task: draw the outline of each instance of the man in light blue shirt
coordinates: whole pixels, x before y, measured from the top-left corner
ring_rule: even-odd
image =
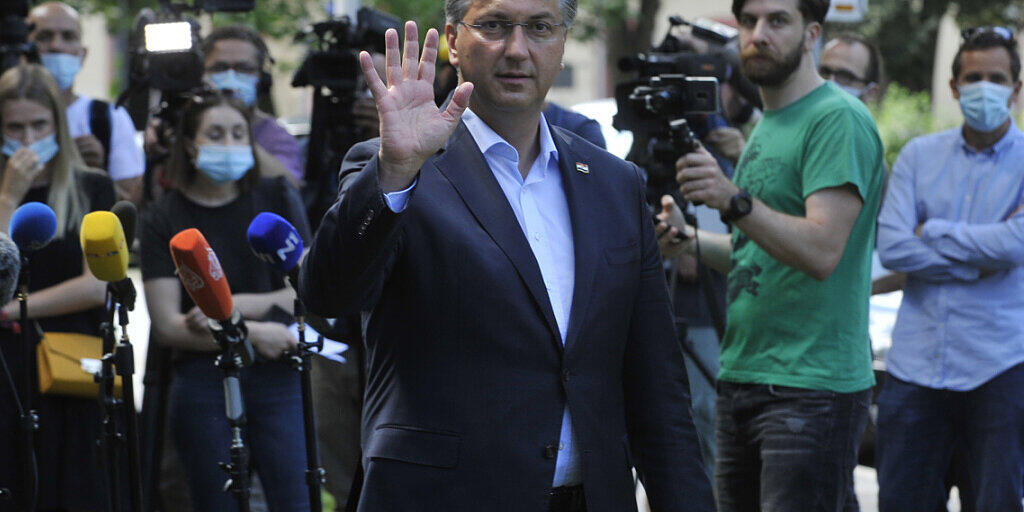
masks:
[[[1020,511],[1024,485],[1024,207],[1024,136],[1008,114],[1020,91],[1020,59],[1011,32],[998,26],[964,31],[965,40],[954,60],[951,87],[966,118],[963,127],[917,138],[905,147],[896,161],[878,222],[878,248],[883,265],[908,276],[887,362],[888,379],[878,402],[878,451],[879,503],[881,511],[934,510],[945,506],[944,476],[955,447],[964,453],[966,506],[975,510]]]

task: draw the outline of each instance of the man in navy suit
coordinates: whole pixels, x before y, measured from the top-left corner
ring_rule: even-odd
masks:
[[[386,33],[386,86],[364,52],[360,60],[380,115],[381,138],[355,146],[345,159],[340,197],[323,219],[300,278],[300,293],[310,310],[330,317],[363,312],[367,365],[362,441],[365,478],[359,503],[360,511],[623,511],[636,509],[630,466],[637,467],[654,511],[711,511],[711,496],[690,414],[685,367],[676,342],[659,252],[638,169],[566,131],[550,126],[541,114],[547,92],[559,71],[568,29],[577,10],[575,0],[447,0],[446,11],[450,62],[459,69],[460,83],[443,111],[435,105],[431,88],[439,35],[429,30],[420,56],[416,24],[406,22],[404,56],[399,56],[397,31]]]

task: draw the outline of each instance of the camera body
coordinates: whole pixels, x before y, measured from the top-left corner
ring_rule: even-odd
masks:
[[[343,91],[354,91],[359,87],[360,69],[358,57],[360,49],[384,53],[385,30],[392,28],[401,31],[403,26],[401,19],[364,7],[359,9],[355,23],[347,16],[316,23],[295,35],[297,41],[314,39],[313,46],[293,77],[292,87],[310,86],[327,88],[336,94]]]
[[[628,158],[646,169],[648,177],[648,197],[655,202],[664,194],[673,192],[677,187],[675,183],[675,162],[679,157],[696,149],[699,143],[690,125],[691,120],[707,114],[716,114],[720,112],[719,82],[729,79],[732,64],[718,53],[698,54],[671,33],[672,29],[687,22],[673,15],[670,19],[671,26],[664,40],[650,52],[622,60],[619,65],[623,71],[636,71],[639,79],[616,85],[617,112],[612,124],[618,130],[631,130],[634,134],[634,145]]]
[[[0,3],[0,73],[20,63],[22,57],[26,57],[31,62],[39,62],[38,51],[34,43],[29,42],[28,38],[31,28],[25,21],[29,11],[29,0],[6,0]]]

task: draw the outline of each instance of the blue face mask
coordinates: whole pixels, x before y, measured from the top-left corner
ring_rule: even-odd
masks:
[[[840,89],[854,96],[855,98],[860,99],[864,92],[864,89],[859,89],[851,86],[839,84],[839,83],[833,80],[830,80]]]
[[[63,90],[67,90],[71,88],[75,78],[81,69],[82,58],[76,55],[61,53],[45,53],[40,55],[41,62],[56,80],[59,89]]]
[[[244,102],[246,106],[252,106],[255,102],[257,95],[257,90],[258,76],[254,75],[239,73],[232,69],[230,70],[216,73],[209,76],[209,80],[217,89],[223,89],[232,90],[236,96]]]
[[[249,145],[236,146],[200,145],[195,163],[196,167],[214,183],[226,183],[236,181],[243,177],[254,165],[254,158],[252,149]]]
[[[985,81],[979,81],[959,87],[961,109],[964,115],[967,125],[981,132],[992,132],[1001,126],[1009,116],[1010,110],[1008,101],[1013,92],[1013,88]]]
[[[52,134],[29,145],[28,148],[35,153],[39,159],[39,164],[45,164],[51,160],[60,150],[55,138],[55,134]],[[24,145],[21,142],[5,136],[2,148],[0,152],[9,157]]]

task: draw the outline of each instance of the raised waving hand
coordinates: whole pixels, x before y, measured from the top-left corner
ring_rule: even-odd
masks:
[[[390,29],[386,32],[386,85],[375,70],[371,56],[366,52],[360,53],[360,64],[375,101],[380,121],[379,180],[382,190],[387,193],[407,188],[413,181],[424,161],[442,147],[456,127],[469,102],[473,87],[471,83],[460,84],[446,110],[440,110],[434,102],[433,84],[438,46],[438,32],[432,28],[428,30],[421,56],[419,50],[417,25],[412,20],[405,23],[405,54],[400,56],[397,31]]]

